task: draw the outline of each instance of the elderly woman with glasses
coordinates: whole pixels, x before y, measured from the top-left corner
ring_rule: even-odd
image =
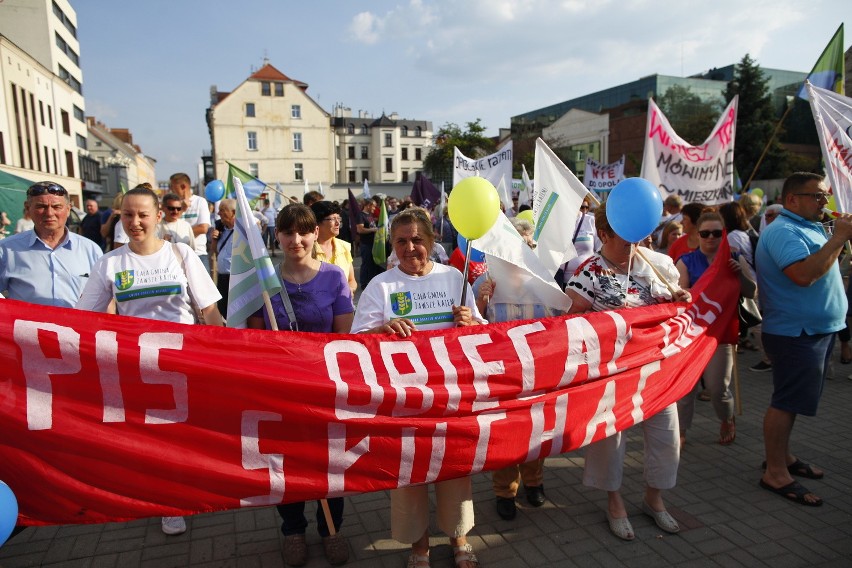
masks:
[[[358,285],[354,273],[354,266],[350,243],[338,238],[340,234],[342,222],[341,208],[335,203],[328,201],[317,201],[310,205],[318,224],[319,230],[317,239],[314,245],[313,256],[316,260],[324,261],[339,266],[347,277],[348,284],[354,297]]]
[[[589,258],[577,270],[567,284],[566,293],[573,301],[569,313],[577,313],[639,307],[674,301],[688,301],[691,294],[679,289],[673,296],[667,287],[636,251],[636,245],[625,240],[614,232],[606,217],[606,204],[602,204],[595,212],[595,220],[602,245],[600,251]],[[676,407],[673,403],[655,415],[647,418],[641,423],[644,439],[645,492],[642,510],[654,519],[659,528],[670,533],[678,533],[679,524],[667,511],[662,498],[662,491],[675,487],[679,462],[678,419]],[[633,540],[635,536],[620,490],[622,485],[627,439],[627,431],[618,433],[590,445],[586,449],[583,485],[607,491],[608,497],[607,519],[612,533],[623,540]],[[643,248],[642,255],[650,260],[670,285],[677,284],[678,273],[669,257]]]
[[[718,444],[729,445],[734,442],[736,435],[733,395],[730,388],[730,384],[733,367],[733,344],[719,344],[703,373],[704,382],[709,391],[713,408],[721,422]],[[699,241],[699,249],[681,256],[676,265],[680,275],[679,283],[682,288],[690,289],[714,260],[725,234],[723,217],[718,213],[712,211],[701,214],[696,224]],[[748,263],[743,255],[735,254],[728,261],[731,268],[740,274],[741,294],[746,297],[753,298],[756,292],[754,278]],[[685,441],[686,432],[691,425],[694,413],[694,403],[699,388],[698,383],[693,391],[677,403],[681,434],[681,446]],[[731,325],[738,326],[738,320],[734,318]]]
[[[464,306],[460,300],[463,276],[457,269],[431,261],[429,254],[435,241],[431,219],[427,211],[416,206],[397,213],[390,224],[390,242],[400,262],[396,267],[373,278],[361,294],[352,328],[353,333],[368,333],[408,337],[421,330],[447,329],[456,326],[470,326],[486,323],[475,304],[473,292],[468,287]],[[391,524],[393,539],[413,546],[407,562],[407,568],[426,568],[430,565],[429,552],[429,485],[422,484],[391,490]],[[479,564],[465,536],[474,525],[471,481],[469,476],[435,483],[438,527],[450,537],[457,568],[476,568]]]

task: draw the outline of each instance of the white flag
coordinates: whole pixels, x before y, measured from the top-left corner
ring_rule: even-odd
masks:
[[[852,213],[852,137],[852,99],[832,91],[814,86],[807,80],[806,86],[819,138],[828,181],[836,201],[838,211],[845,213]]]
[[[304,183],[303,195],[305,195],[310,191],[309,184],[308,180],[306,179],[305,178]]]
[[[322,195],[324,196],[324,192],[323,187],[321,182],[318,182],[318,192]]]
[[[510,195],[505,182],[505,178],[500,178],[500,179],[496,187],[497,192],[501,202],[503,204],[505,211],[509,211],[512,209],[513,205]]]
[[[577,255],[572,242],[573,231],[582,201],[588,193],[586,188],[548,146],[541,138],[536,139],[534,175],[536,186],[533,208],[535,223],[535,239],[537,243],[536,254],[552,278],[561,265]]]
[[[534,199],[534,194],[533,183],[530,179],[523,163],[522,165],[522,175],[523,187],[520,192],[518,202],[519,207],[522,205],[526,205],[531,207]]]
[[[367,199],[371,198],[370,190],[368,182],[369,181],[365,178],[364,180],[363,187],[364,198]]]
[[[572,303],[555,282],[552,275],[517,231],[505,214],[501,213],[492,227],[484,236],[472,242],[473,246],[485,254],[489,277],[497,283],[494,295],[488,302],[520,304],[540,304],[553,309],[567,311]]]
[[[497,187],[501,179],[505,179],[505,183],[507,187],[511,186],[513,153],[513,144],[511,140],[496,152],[492,154],[479,159],[472,159],[465,156],[455,147],[454,152],[453,187],[463,179],[477,175],[486,179]]]

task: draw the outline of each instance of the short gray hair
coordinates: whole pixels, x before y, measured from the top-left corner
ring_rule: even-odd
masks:
[[[535,228],[533,224],[529,221],[525,219],[520,219],[516,217],[510,219],[511,223],[521,236],[526,235],[534,233]]]
[[[231,212],[235,212],[236,208],[236,200],[231,198],[226,199],[222,199],[220,202],[219,207],[220,211],[223,208]]]

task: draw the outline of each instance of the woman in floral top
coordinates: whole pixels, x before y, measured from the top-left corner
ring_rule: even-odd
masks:
[[[605,203],[595,211],[595,222],[602,245],[600,250],[580,266],[567,284],[566,293],[573,301],[570,313],[576,313],[638,307],[673,301],[689,301],[689,292],[680,290],[672,296],[668,288],[641,257],[635,254],[635,246],[615,234],[606,217]],[[642,509],[666,532],[675,533],[679,531],[678,523],[666,510],[662,497],[662,490],[675,487],[679,459],[679,428],[676,404],[673,403],[655,415],[647,418],[641,423],[645,446],[645,476],[646,486]],[[620,493],[627,438],[626,430],[587,446],[583,485],[608,491],[608,506],[607,517],[612,533],[625,540],[633,540],[635,535]],[[672,261],[668,256],[643,249],[643,254],[670,284],[677,286],[679,274]]]

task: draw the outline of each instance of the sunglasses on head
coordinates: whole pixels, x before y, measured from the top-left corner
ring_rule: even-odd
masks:
[[[33,197],[43,195],[47,193],[53,195],[67,195],[67,190],[60,185],[50,182],[39,182],[29,187],[27,191],[27,197]]]
[[[723,234],[723,230],[703,230],[697,232],[701,238],[710,238],[711,236],[714,238],[720,238]]]

